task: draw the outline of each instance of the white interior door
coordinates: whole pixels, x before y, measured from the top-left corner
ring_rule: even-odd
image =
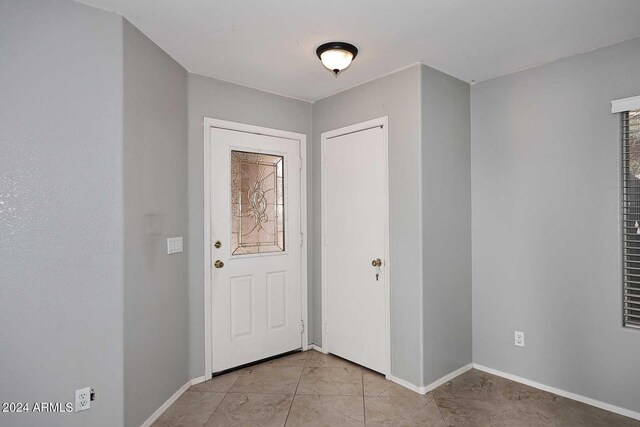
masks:
[[[386,147],[383,127],[378,127],[349,133],[344,135],[324,138],[323,201],[323,250],[325,310],[325,344],[329,352],[350,360],[374,370],[387,374],[387,345],[388,284],[386,267],[387,209]],[[378,258],[383,262],[378,271],[371,263]]]
[[[216,372],[296,349],[301,348],[301,269],[300,160],[299,141],[211,127],[210,137],[211,187],[211,257],[213,265],[211,269],[212,297],[212,371]]]

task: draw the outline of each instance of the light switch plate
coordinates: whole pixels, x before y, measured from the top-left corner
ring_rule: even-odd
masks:
[[[167,238],[167,254],[172,254],[179,253],[183,252],[183,237],[170,237],[172,238]]]

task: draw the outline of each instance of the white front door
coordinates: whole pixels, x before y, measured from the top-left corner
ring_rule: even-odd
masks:
[[[282,353],[301,348],[301,280],[300,149],[298,140],[287,139],[212,127],[210,132],[211,196],[211,253],[212,313],[212,371],[217,372]]]
[[[386,249],[387,217],[386,147],[383,127],[377,127],[335,136],[323,137],[324,162],[323,169],[323,278],[325,302],[325,327],[326,349],[332,353],[387,375],[387,339],[388,291]],[[382,263],[378,270],[371,262],[378,258]]]

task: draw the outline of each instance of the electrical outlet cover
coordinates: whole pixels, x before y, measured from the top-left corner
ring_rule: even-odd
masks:
[[[91,386],[86,388],[75,390],[75,412],[78,412],[90,409]]]
[[[519,331],[515,331],[515,337],[514,342],[515,346],[524,347],[525,347],[525,343],[524,332]]]

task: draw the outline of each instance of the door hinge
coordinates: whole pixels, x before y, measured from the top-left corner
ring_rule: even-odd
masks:
[[[301,320],[301,333],[304,333],[305,329],[305,325],[304,320]]]
[[[304,233],[300,233],[300,246],[302,247],[304,243]]]
[[[299,159],[299,169],[302,170],[303,166],[303,161],[301,157]]]

